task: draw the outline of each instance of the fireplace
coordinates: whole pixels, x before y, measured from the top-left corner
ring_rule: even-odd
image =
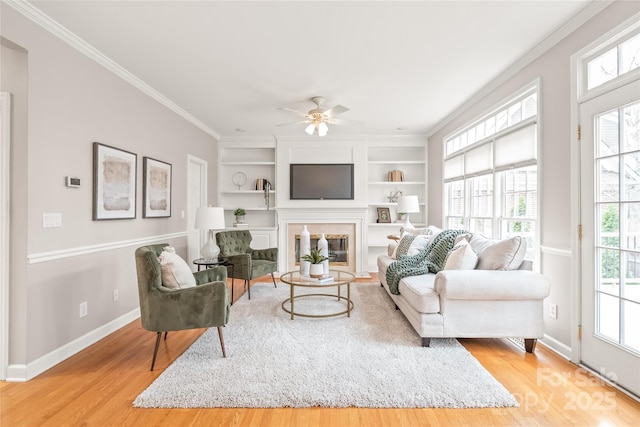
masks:
[[[349,266],[349,234],[325,234],[325,238],[328,243],[328,254],[330,267],[339,266]],[[299,266],[300,258],[300,234],[295,234],[295,264]],[[318,242],[321,237],[321,234],[310,234],[310,248],[313,250],[318,248]]]
[[[368,273],[362,271],[366,263],[362,260],[366,259],[366,249],[363,244],[365,235],[366,208],[317,208],[286,208],[278,207],[277,211],[278,215],[279,272],[293,271],[299,269],[299,237],[305,226],[312,237],[311,247],[315,248],[320,237],[324,233],[330,245],[330,255],[334,255],[330,262],[330,269],[348,271],[359,277],[369,277]],[[336,240],[332,247],[329,238]]]

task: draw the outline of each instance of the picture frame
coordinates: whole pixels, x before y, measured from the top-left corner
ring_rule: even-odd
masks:
[[[143,157],[143,218],[165,218],[171,216],[172,165],[168,163],[148,157]]]
[[[137,154],[97,142],[93,142],[93,220],[132,219],[136,219],[136,200]]]
[[[392,223],[391,218],[390,211],[388,207],[378,207],[377,210],[377,222],[380,223]]]

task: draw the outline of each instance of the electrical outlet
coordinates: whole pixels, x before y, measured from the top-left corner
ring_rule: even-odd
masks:
[[[118,301],[119,297],[119,293],[118,289],[114,289],[113,292],[113,302]]]
[[[84,317],[88,315],[88,308],[86,300],[85,302],[80,303],[79,308],[79,316],[80,318]]]
[[[552,318],[556,319],[558,318],[557,309],[557,304],[550,304],[549,309],[549,314]]]

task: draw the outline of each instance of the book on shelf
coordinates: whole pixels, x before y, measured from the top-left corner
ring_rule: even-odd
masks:
[[[247,223],[235,223],[232,225],[236,228],[249,228],[249,224]]]

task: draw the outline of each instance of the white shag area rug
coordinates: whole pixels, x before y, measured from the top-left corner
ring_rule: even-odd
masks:
[[[281,282],[276,289],[272,283],[259,283],[252,286],[252,299],[243,298],[232,305],[229,323],[223,330],[227,357],[223,359],[216,327],[209,329],[132,402],[136,408],[195,408],[228,407],[266,408],[285,407],[342,407],[409,408],[413,407],[464,408],[519,406],[516,400],[456,339],[432,339],[430,348],[423,348],[419,337],[379,284],[355,283],[351,284],[351,296],[355,306],[350,318],[343,316],[331,318],[291,318],[280,305],[289,295],[289,286]],[[345,304],[332,298],[307,297],[296,302],[296,311],[326,313],[343,309]],[[332,293],[336,288],[326,289]],[[318,293],[312,288],[309,293]]]

